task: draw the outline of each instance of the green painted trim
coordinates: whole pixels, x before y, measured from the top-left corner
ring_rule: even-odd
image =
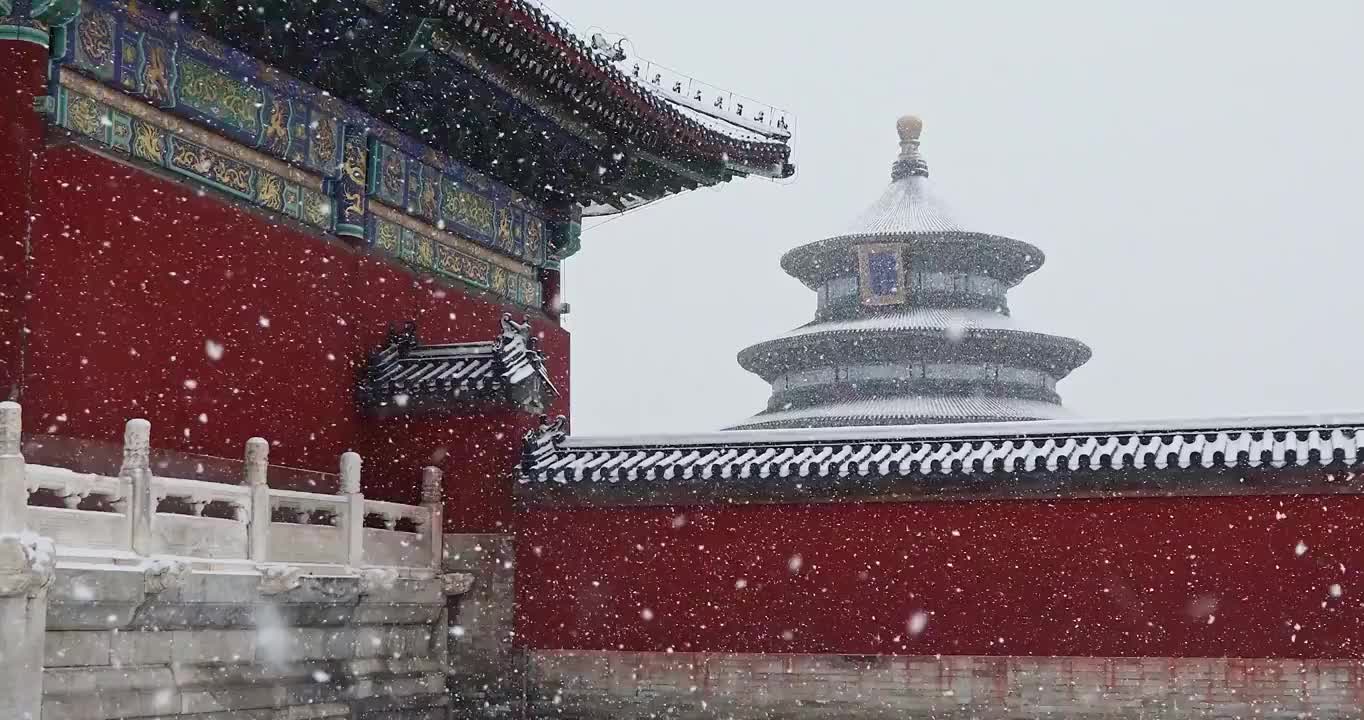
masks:
[[[69,92],[65,87],[57,86],[57,109],[55,117],[55,124],[64,127],[67,125],[67,119]]]
[[[424,264],[411,257],[405,257],[400,253],[376,247],[379,255],[416,272],[428,274],[448,283],[467,288],[470,294],[481,294],[530,309],[538,309],[540,304],[536,298],[534,303],[529,299],[520,297],[519,294],[502,294],[493,290],[490,283],[486,284],[473,279]],[[519,276],[519,274],[508,271],[508,276]]]
[[[50,41],[49,54],[54,58],[60,58],[66,55],[68,44],[68,30],[69,24],[52,28],[50,35]]]
[[[378,194],[379,175],[380,169],[379,165],[382,152],[381,141],[377,138],[371,136],[364,138],[366,155],[365,164],[365,175],[366,179],[363,188],[366,195],[374,195]]]
[[[463,284],[481,291],[485,291],[498,297],[502,297],[506,299],[513,299],[496,293],[491,290],[491,286],[458,274],[449,272],[438,268],[423,266],[414,262],[407,262],[410,266],[425,272],[450,280],[457,281]]]
[[[37,28],[15,25],[0,25],[0,40],[7,40],[25,42],[38,45],[46,50],[50,48],[50,34]]]
[[[205,142],[194,135],[184,137],[153,119],[159,110],[149,110],[150,116],[117,111],[101,98],[64,85],[57,86],[56,123],[83,139],[142,163],[153,165],[171,174],[263,210],[295,218],[308,225],[339,236],[370,241],[377,246],[369,225],[337,222],[339,205],[326,189],[334,186],[323,181],[322,188],[301,184]],[[397,238],[396,247],[378,246],[383,253],[412,268],[462,286],[481,291],[504,302],[533,309],[539,307],[542,290],[533,265],[525,268],[528,272],[509,269],[479,255],[457,249],[419,231],[394,222],[374,217],[376,231],[379,222],[393,226]],[[178,146],[197,148],[214,157],[221,157],[250,171],[247,192],[200,173],[197,159],[174,161]],[[138,128],[151,128],[156,134],[158,154],[145,153],[138,147]],[[271,191],[267,200],[260,197],[266,179],[282,194],[277,199]],[[78,97],[81,102],[79,122],[72,122],[72,101]],[[97,126],[91,123],[89,102],[102,122]],[[122,127],[128,131],[116,141],[113,133]],[[86,77],[78,82],[95,84]],[[468,240],[473,247],[483,247]]]
[[[464,290],[464,294],[473,296],[484,295],[506,301],[516,302],[515,300],[495,292],[488,286],[458,275],[449,273],[425,266],[411,260],[403,258],[396,254],[386,251],[381,251],[381,255],[410,270],[431,275],[448,284]]]
[[[51,27],[62,27],[72,22],[79,14],[81,7],[79,0],[33,0],[29,12],[31,17],[44,23]]]
[[[163,166],[166,170],[184,177],[190,178],[200,183],[216,189],[239,199],[258,205],[252,196],[197,174],[191,171],[169,164]]]

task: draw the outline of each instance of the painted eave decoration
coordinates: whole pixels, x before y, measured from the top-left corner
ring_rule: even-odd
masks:
[[[517,323],[506,313],[502,319],[502,331],[494,340],[423,346],[419,341],[415,322],[409,322],[400,330],[390,330],[386,344],[369,358],[359,389],[359,401],[371,413],[384,416],[424,413],[463,413],[489,403],[515,408],[530,413],[543,412],[548,399],[559,394],[546,372],[543,355],[528,323]]]
[[[314,86],[308,85],[146,6],[85,1],[68,24],[39,33],[52,41],[52,87],[43,107],[55,124],[83,143],[180,175],[239,201],[286,216],[316,230],[360,242],[419,272],[464,285],[512,305],[539,310],[543,304],[539,271],[556,267],[560,259],[577,247],[581,214],[540,202],[432,148],[420,138],[407,135]]]
[[[699,121],[633,81],[538,8],[519,0],[318,0],[304,4],[270,0],[242,5],[211,0],[150,0],[156,8],[275,69],[287,72],[535,199],[556,207],[574,206],[587,214],[618,212],[680,192],[750,174],[786,177],[793,173],[788,141],[735,132]]]
[[[702,121],[682,105],[667,101],[664,94],[645,85],[638,77],[620,70],[605,54],[593,48],[534,3],[523,0],[426,0],[427,7],[463,26],[471,43],[483,41],[504,53],[508,64],[544,83],[546,88],[590,113],[598,127],[614,131],[624,130],[664,151],[673,144],[676,155],[700,154],[742,173],[784,178],[795,172],[789,161],[791,135],[784,122],[776,133],[759,134],[745,128],[744,124],[728,125]]]

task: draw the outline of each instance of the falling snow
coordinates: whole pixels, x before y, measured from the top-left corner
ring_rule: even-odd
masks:
[[[9,255],[0,364],[9,374],[0,471],[0,720],[46,717],[588,717],[1354,717],[1364,612],[1356,593],[1364,414],[1133,423],[1071,419],[1068,387],[1129,384],[1171,394],[1160,358],[1200,359],[1172,324],[1176,282],[1243,275],[1254,246],[1200,269],[1200,240],[1163,212],[1196,202],[1178,179],[1226,180],[1177,147],[1134,166],[1121,153],[1151,147],[1147,122],[1049,144],[1036,110],[1008,95],[989,99],[1016,120],[1002,138],[966,138],[990,123],[949,123],[921,150],[921,119],[866,120],[854,87],[837,98],[846,127],[798,157],[786,111],[674,71],[647,26],[632,37],[575,29],[539,0],[418,4],[208,3],[181,18],[172,3],[6,3],[29,49],[0,81]],[[1347,119],[1290,42],[1303,34],[1331,57],[1352,57],[1351,23],[1304,22],[1281,12],[1275,60],[1298,85],[1288,102],[1271,94],[1275,73],[1254,75],[1261,124],[1299,146],[1266,162],[1225,122],[1205,141],[1235,149],[1266,187],[1303,191],[1239,197],[1245,207],[1355,205],[1337,173],[1295,173],[1317,134],[1352,138],[1345,125],[1284,121],[1318,107]],[[969,52],[935,69],[909,63],[915,43],[879,43],[891,20],[810,42],[766,42],[735,12],[701,36],[686,30],[703,12],[659,6],[655,13],[723,70],[734,44],[776,69],[802,54],[847,66],[847,83],[892,62],[972,92],[926,95],[948,106],[984,88]],[[793,156],[826,173],[819,144],[844,143],[850,189],[882,186],[843,228],[791,239],[765,200],[787,193]],[[1025,215],[1106,211],[1127,202],[1113,169],[1151,178],[1159,201],[1097,226],[1180,232],[1188,246],[1148,296],[1112,298],[1141,267],[1110,237]],[[663,423],[688,401],[757,411],[733,431],[591,440],[556,419],[611,400],[580,390],[595,371],[632,407]],[[425,354],[494,347],[499,356],[468,372],[443,359],[361,403],[357,389],[414,322]],[[1053,264],[1027,242],[966,222],[941,197],[997,186],[1015,190],[1016,228],[1061,232],[1037,241],[1063,260]],[[1200,83],[1197,103],[1171,104],[1180,132],[1209,134],[1200,106],[1239,91],[1193,66],[1125,89]],[[1190,60],[1160,29],[1136,50],[1076,18],[1075,32],[1053,33],[1059,58],[1076,38],[1146,62]],[[790,305],[760,286],[767,252],[810,303],[764,330],[734,314]],[[1033,329],[1024,291],[1069,298],[1078,340]],[[676,364],[712,352],[757,387],[715,404],[727,386]],[[752,218],[720,217],[696,186],[748,200]],[[694,237],[678,245],[641,232],[651,213]],[[593,285],[576,263],[648,270]],[[1091,179],[1094,198],[1052,192],[1058,173]],[[815,204],[787,205],[807,228],[837,227]],[[1237,329],[1233,302],[1205,313],[1204,325]],[[570,344],[561,290],[585,301]],[[637,239],[629,248],[598,241],[606,222]],[[1350,308],[1326,298],[1311,317],[1348,318]],[[1111,373],[1122,354],[1144,359],[1144,374]],[[1328,263],[1317,263],[1322,292],[1345,286]],[[681,302],[668,290],[676,274],[701,290]],[[1102,310],[1131,343],[1084,319]],[[1108,263],[1103,273],[1074,272],[1087,253]],[[592,368],[592,345],[611,351],[611,369]],[[1202,53],[1240,68],[1230,51],[1210,44]],[[785,101],[824,114],[831,105],[796,96]],[[1265,405],[1265,381],[1237,391]],[[1280,276],[1302,270],[1285,245]],[[714,267],[688,274],[684,254]]]

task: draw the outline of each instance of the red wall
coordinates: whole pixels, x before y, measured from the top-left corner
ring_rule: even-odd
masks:
[[[548,648],[807,653],[1125,656],[1364,657],[1364,496],[1323,496],[842,504],[753,506],[672,512],[666,509],[533,511],[519,519],[517,596],[518,638],[527,647]],[[909,634],[906,626],[916,612],[931,613],[919,636]]]
[[[23,275],[24,251],[29,229],[30,166],[42,143],[44,118],[33,110],[33,98],[45,94],[47,77],[47,51],[36,44],[11,40],[0,40],[0,113],[0,259],[0,266],[6,270],[0,273],[0,399],[6,399],[19,378],[22,341]]]
[[[519,459],[521,432],[535,419],[518,413],[473,417],[377,421],[358,413],[353,392],[367,353],[384,343],[386,323],[416,319],[424,343],[484,340],[496,334],[503,308],[417,277],[396,265],[225,201],[219,196],[114,161],[72,145],[48,148],[35,167],[34,204],[37,214],[28,287],[33,297],[24,320],[30,329],[23,394],[27,430],[116,441],[126,418],[141,416],[152,420],[155,447],[240,458],[246,438],[256,434],[271,440],[271,463],[334,471],[340,452],[353,449],[364,455],[366,493],[414,502],[421,466],[436,462],[447,472],[447,530],[495,531],[511,521],[510,473]],[[536,320],[556,383],[564,392],[553,412],[567,414],[568,334],[551,322]],[[209,340],[225,347],[215,362],[205,350]]]

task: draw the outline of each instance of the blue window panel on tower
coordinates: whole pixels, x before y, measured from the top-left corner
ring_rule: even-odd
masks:
[[[898,285],[899,268],[896,253],[889,251],[869,253],[867,259],[870,294],[880,296],[896,294],[899,290]]]

